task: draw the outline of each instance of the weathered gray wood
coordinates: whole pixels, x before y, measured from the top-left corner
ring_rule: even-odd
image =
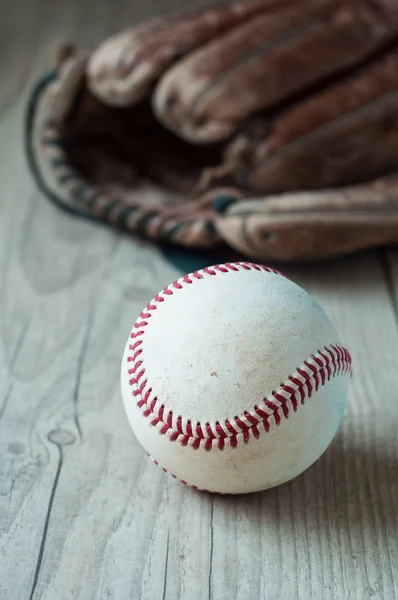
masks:
[[[132,20],[181,7],[182,0],[144,2],[56,2],[16,0],[7,4],[1,39],[11,54],[0,58],[0,77],[8,82],[0,92],[0,600],[46,599],[183,600],[263,599],[390,600],[398,597],[398,351],[396,296],[398,273],[397,255],[391,252],[384,262],[374,253],[316,267],[285,269],[288,275],[311,291],[331,316],[352,351],[355,372],[342,430],[324,456],[307,472],[289,484],[261,494],[238,497],[210,497],[176,483],[147,459],[129,429],[122,407],[119,390],[119,365],[124,342],[137,311],[162,287],[178,275],[153,246],[60,213],[36,191],[27,171],[21,148],[22,116],[29,87],[47,66],[51,41],[62,34],[89,45]]]

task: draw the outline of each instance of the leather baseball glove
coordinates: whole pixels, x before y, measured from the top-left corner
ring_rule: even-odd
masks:
[[[58,53],[56,68],[35,87],[27,116],[28,157],[37,182],[51,199],[70,210],[152,238],[192,247],[209,247],[224,243],[252,259],[315,260],[398,242],[398,4],[391,0],[239,0],[233,3],[213,6],[176,16],[159,18],[111,37],[92,52],[77,52],[65,45]]]

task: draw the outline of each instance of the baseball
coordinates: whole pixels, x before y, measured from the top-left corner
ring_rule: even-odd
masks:
[[[182,277],[161,291],[141,312],[128,339],[122,361],[121,376],[122,397],[129,422],[139,442],[157,465],[184,483],[211,492],[238,494],[259,491],[279,485],[299,475],[319,458],[331,442],[342,419],[351,372],[351,357],[324,311],[306,291],[272,268],[245,262],[238,262],[210,267]]]

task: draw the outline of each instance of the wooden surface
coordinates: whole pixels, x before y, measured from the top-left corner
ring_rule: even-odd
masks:
[[[317,267],[284,269],[289,276],[304,286],[322,303],[352,351],[355,373],[341,431],[323,457],[301,477],[277,489],[244,497],[211,497],[174,482],[146,458],[126,422],[119,391],[119,365],[124,342],[137,312],[160,288],[179,275],[156,248],[93,224],[82,222],[57,210],[36,191],[26,167],[21,144],[23,111],[30,86],[48,66],[50,45],[59,34],[90,45],[129,22],[178,8],[183,0],[154,0],[143,2],[16,0],[5,3],[0,30],[0,344],[0,600],[114,599],[119,600],[275,600],[356,600],[398,598],[398,348],[397,309],[398,253],[371,253]]]

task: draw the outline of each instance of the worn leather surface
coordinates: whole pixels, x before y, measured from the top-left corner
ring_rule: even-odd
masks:
[[[248,268],[235,271],[201,273],[198,279],[192,276],[187,284],[182,278],[166,293],[160,292],[161,302],[154,298],[141,314],[148,315],[143,322],[140,317],[126,344],[121,371],[121,389],[126,413],[135,435],[150,456],[169,472],[190,485],[223,493],[246,493],[274,487],[300,474],[321,455],[335,435],[343,414],[351,372],[341,359],[329,368],[333,376],[319,375],[317,384],[311,379],[312,369],[304,378],[306,363],[320,350],[340,344],[337,332],[319,305],[301,288],[281,275]],[[306,381],[295,405],[291,399],[281,408],[283,398],[300,386],[300,377]],[[278,405],[281,415],[272,410],[273,404],[266,400],[279,397]],[[269,425],[257,420],[259,407],[263,417],[269,414]],[[138,351],[138,370],[131,374]],[[222,446],[221,452],[218,436],[225,436]],[[200,436],[213,438],[206,442]]]
[[[117,34],[92,51],[64,57],[56,81],[46,91],[45,122],[40,132],[43,155],[54,172],[64,204],[130,231],[192,247],[209,247],[225,243],[253,259],[316,260],[398,241],[397,183],[398,141],[398,5],[390,1],[349,0],[293,1],[254,0],[228,3],[184,14],[155,20]]]

